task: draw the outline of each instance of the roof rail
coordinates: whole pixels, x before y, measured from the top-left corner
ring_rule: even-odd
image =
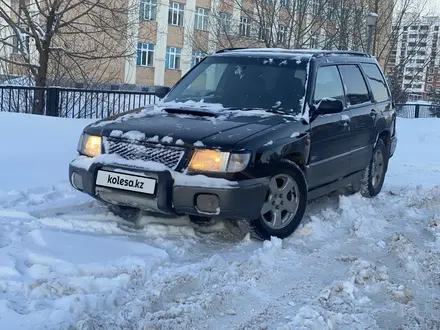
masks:
[[[215,52],[216,54],[221,53],[227,52],[230,51],[236,50],[249,49],[245,47],[229,47],[231,48],[226,48],[219,50]]]
[[[371,58],[371,55],[363,52],[358,51],[338,50],[322,50],[312,49],[314,50],[308,49],[289,49],[273,48],[273,51],[278,52],[282,52],[295,54],[312,54],[312,57],[318,57],[338,55],[357,56],[366,57]],[[270,51],[272,48],[266,48],[240,47],[232,47],[230,48],[226,48],[216,51],[216,54],[220,53],[224,53],[229,51],[242,50],[250,50],[251,52],[256,51],[263,51],[261,50]]]
[[[327,50],[329,51],[325,50],[324,51],[313,54],[313,57],[329,56],[338,55],[359,56],[366,57],[372,57],[369,54],[358,51],[353,51],[337,50],[333,51]]]

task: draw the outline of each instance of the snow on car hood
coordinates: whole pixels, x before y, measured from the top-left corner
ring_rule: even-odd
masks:
[[[239,141],[271,127],[285,123],[290,120],[295,120],[294,116],[284,116],[261,110],[249,110],[245,111],[224,109],[219,105],[212,105],[201,102],[187,102],[178,104],[173,102],[150,106],[97,122],[87,127],[85,131],[90,134],[99,135],[130,140],[145,140],[149,142],[176,145],[213,146],[221,148],[226,148],[230,147]]]

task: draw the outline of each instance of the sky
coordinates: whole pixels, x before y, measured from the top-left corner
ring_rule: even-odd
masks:
[[[440,15],[440,1],[436,0],[428,0],[427,5],[427,10],[429,13],[430,14],[436,14]]]

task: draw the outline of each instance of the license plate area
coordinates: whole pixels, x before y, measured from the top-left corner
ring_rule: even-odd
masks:
[[[103,170],[98,170],[96,180],[96,185],[98,186],[116,189],[124,191],[128,191],[140,193],[148,195],[154,195],[156,188],[157,183],[156,179],[150,178],[143,176],[111,171]]]

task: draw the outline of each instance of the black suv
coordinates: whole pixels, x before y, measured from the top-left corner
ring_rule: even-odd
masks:
[[[272,49],[227,49],[208,56],[193,68],[172,88],[160,87],[155,93],[162,99],[159,103],[107,118],[86,127],[80,139],[78,149],[80,155],[70,163],[69,176],[72,186],[110,205],[119,212],[146,210],[172,215],[188,215],[194,221],[204,221],[216,216],[226,219],[247,220],[264,239],[273,236],[283,238],[294,232],[303,217],[308,201],[347,186],[367,197],[377,196],[383,185],[389,161],[396,148],[396,115],[388,86],[377,61],[372,56],[356,52]]]

